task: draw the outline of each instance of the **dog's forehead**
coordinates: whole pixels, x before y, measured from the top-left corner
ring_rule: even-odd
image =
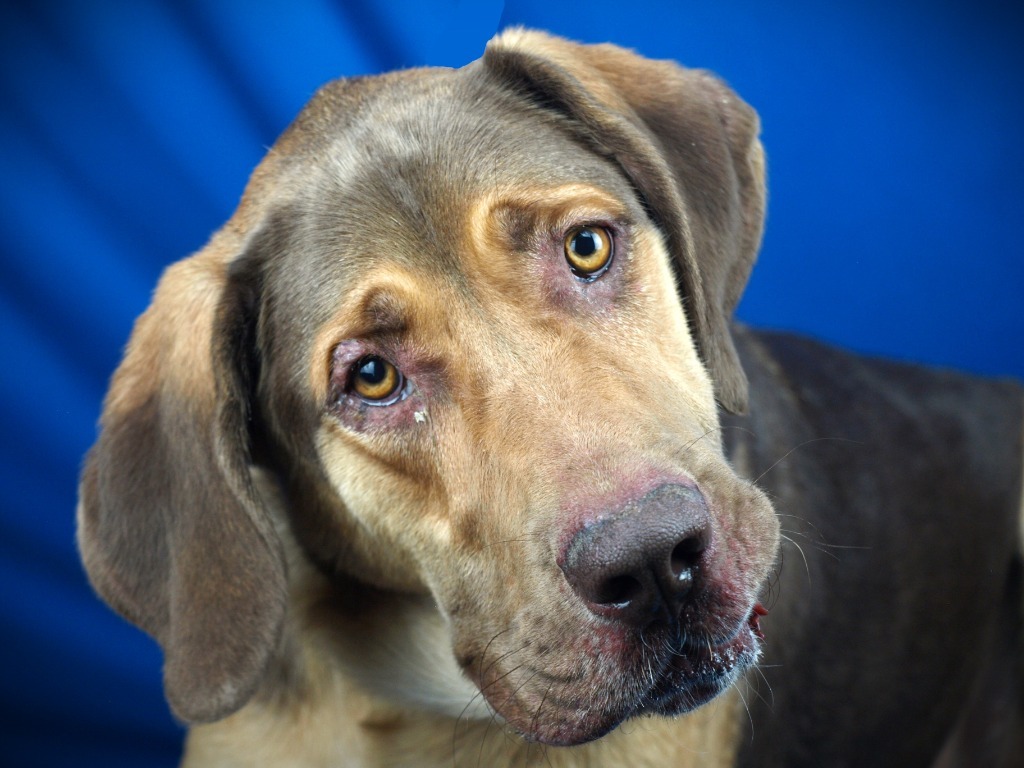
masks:
[[[473,290],[464,279],[470,254],[467,245],[468,221],[494,201],[543,199],[545,190],[572,188],[598,189],[637,218],[644,215],[634,191],[617,165],[593,150],[565,117],[539,107],[472,64],[460,70],[417,70],[337,83],[319,95],[298,118],[292,136],[285,136],[274,152],[285,157],[288,195],[266,234],[265,309],[275,331],[277,355],[291,360],[296,371],[305,365],[322,330],[336,324],[339,311],[375,274],[396,268],[413,278],[439,279],[465,296]]]
[[[459,270],[457,245],[467,216],[481,199],[515,193],[525,188],[554,188],[581,183],[608,189],[612,195],[629,196],[629,186],[614,164],[596,154],[561,116],[537,107],[474,65],[458,70],[427,70],[402,73],[401,77],[369,78],[360,82],[358,99],[336,105],[348,111],[331,137],[320,137],[320,150],[306,156],[307,170],[301,174],[300,207],[311,214],[308,232],[323,250],[343,255],[352,270],[362,261],[376,262],[382,257],[418,267],[440,269],[448,273]]]

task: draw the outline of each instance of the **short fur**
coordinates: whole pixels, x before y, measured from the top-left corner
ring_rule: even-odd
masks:
[[[1014,765],[1021,751],[1021,393],[1019,387],[858,358],[805,341],[732,327],[732,316],[758,251],[765,210],[764,161],[755,113],[715,76],[609,46],[586,46],[515,29],[491,41],[483,58],[459,70],[417,70],[338,81],[322,89],[256,169],[237,212],[205,249],[167,270],[113,380],[80,486],[79,543],[91,582],[111,606],[155,637],[165,652],[165,690],[174,714],[191,725],[184,763],[193,766],[484,765],[629,766],[962,765]],[[662,594],[657,618],[627,621],[621,602],[594,598],[577,585],[578,552],[609,519],[634,525],[673,498],[692,499],[686,539],[692,588],[678,605]],[[572,275],[563,256],[565,234],[582,225],[605,226],[616,240],[612,266],[593,282]],[[352,369],[369,354],[387,358],[405,374],[404,397],[390,406],[368,405],[352,393]]]

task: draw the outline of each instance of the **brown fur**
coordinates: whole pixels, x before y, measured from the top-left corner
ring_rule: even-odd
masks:
[[[764,215],[764,166],[756,115],[715,77],[608,46],[582,46],[519,29],[492,40],[483,59],[457,71],[419,70],[333,83],[321,90],[255,171],[238,211],[203,251],[168,269],[146,314],[140,318],[105,403],[101,434],[82,475],[79,544],[93,585],[113,607],[154,636],[166,654],[165,687],[172,709],[190,727],[186,765],[375,765],[732,766],[746,716],[736,687],[682,717],[667,717],[705,699],[655,705],[652,690],[686,658],[709,665],[724,642],[755,643],[751,616],[775,561],[780,528],[765,493],[735,472],[723,454],[718,405],[738,414],[747,408],[748,388],[729,324],[757,252]],[[710,520],[699,588],[681,621],[711,656],[602,618],[565,581],[563,555],[573,536],[666,485],[698,488]],[[587,284],[570,275],[560,249],[567,230],[596,222],[616,231],[616,257],[606,276]],[[369,353],[391,359],[411,382],[405,398],[392,406],[363,406],[346,389],[351,365]]]

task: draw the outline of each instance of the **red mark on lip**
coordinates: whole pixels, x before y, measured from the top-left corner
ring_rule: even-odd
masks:
[[[752,611],[748,620],[749,625],[752,632],[758,639],[763,641],[765,636],[759,625],[759,619],[768,614],[768,610],[760,603],[756,603]]]

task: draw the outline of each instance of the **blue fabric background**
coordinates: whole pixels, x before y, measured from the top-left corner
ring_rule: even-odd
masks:
[[[761,261],[739,315],[748,322],[803,331],[865,351],[994,374],[1024,376],[1024,264],[1020,239],[1024,217],[1024,26],[1012,3],[923,0],[616,2],[563,3],[551,0],[395,2],[292,0],[90,1],[0,3],[0,499],[0,750],[8,766],[171,766],[177,761],[182,733],[167,713],[160,687],[160,656],[154,643],[111,613],[90,593],[76,556],[73,528],[77,470],[91,442],[106,382],[163,266],[198,248],[230,214],[253,166],[318,85],[330,78],[423,64],[460,65],[477,57],[494,31],[511,24],[533,25],[585,41],[610,41],[719,72],[761,113],[770,164],[770,215]]]

